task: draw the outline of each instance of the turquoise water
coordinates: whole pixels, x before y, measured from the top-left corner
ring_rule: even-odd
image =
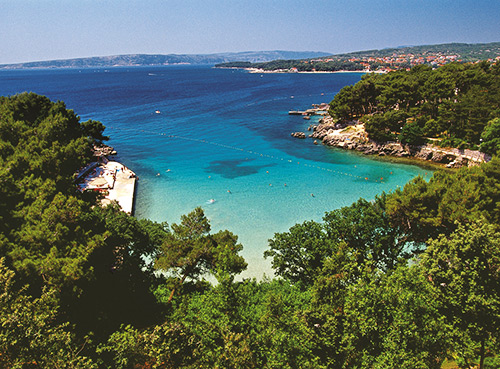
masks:
[[[342,86],[358,82],[360,73],[332,74],[252,74],[237,70],[223,70],[193,66],[177,66],[157,68],[127,68],[84,70],[0,71],[0,94],[5,95],[28,91],[44,94],[55,100],[63,100],[84,119],[101,120],[108,128],[106,133],[111,136],[110,144],[118,150],[120,160],[139,175],[135,213],[137,217],[176,223],[182,215],[201,205],[210,220],[213,230],[228,229],[237,235],[244,246],[243,255],[250,265],[244,276],[271,275],[270,261],[263,259],[263,253],[275,232],[283,232],[293,225],[308,220],[320,221],[325,212],[350,204],[360,197],[371,199],[383,191],[391,191],[419,174],[428,177],[433,173],[416,166],[379,161],[354,153],[313,144],[311,139],[301,140],[290,137],[291,131],[305,130],[315,120],[305,121],[299,116],[288,116],[288,110],[309,108],[313,103],[329,102]]]

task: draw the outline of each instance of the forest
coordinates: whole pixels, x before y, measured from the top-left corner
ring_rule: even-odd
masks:
[[[321,222],[307,221],[274,235],[264,256],[270,259],[276,276],[261,280],[237,278],[246,267],[238,237],[228,230],[213,232],[203,209],[197,208],[174,224],[158,223],[124,214],[115,203],[101,208],[97,195],[76,191],[74,174],[92,158],[92,146],[107,140],[101,122],[83,121],[63,104],[29,92],[0,99],[0,368],[391,368],[499,368],[500,362],[500,161],[495,157],[488,164],[454,171],[437,171],[428,182],[419,176],[393,192],[381,194],[371,201],[360,199],[349,206],[327,212]],[[468,75],[498,73],[498,66],[485,68],[482,64],[474,67],[451,66]],[[465,130],[461,139],[476,145],[477,133]],[[485,85],[468,87],[487,99],[481,89],[491,89],[486,79]],[[361,83],[371,86],[375,79],[388,77],[368,76]],[[448,86],[437,75],[428,77]],[[209,276],[218,283],[206,282]]]
[[[476,64],[466,64],[452,63],[433,70],[430,66],[417,66],[408,71],[397,71],[385,74],[365,74],[357,84],[344,87],[334,98],[330,105],[329,113],[341,122],[364,121],[366,131],[371,139],[381,142],[390,141],[399,141],[404,144],[420,145],[428,141],[446,147],[469,148],[478,149],[489,154],[497,154],[500,149],[500,62],[492,63],[484,61]]]

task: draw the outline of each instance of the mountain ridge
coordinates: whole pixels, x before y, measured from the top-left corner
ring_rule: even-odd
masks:
[[[236,61],[263,62],[282,59],[299,59],[319,57],[323,57],[332,54],[325,52],[303,51],[292,51],[274,50],[272,51],[249,51],[206,54],[130,54],[62,59],[19,63],[1,64],[0,69],[20,69],[53,68],[84,68],[107,67],[130,66],[154,66],[184,64],[206,64],[208,65]]]

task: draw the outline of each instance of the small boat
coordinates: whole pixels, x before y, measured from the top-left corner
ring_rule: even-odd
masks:
[[[215,199],[212,199],[208,200],[209,205],[210,204],[213,204],[215,201]]]
[[[161,114],[160,110],[156,110],[155,113],[157,114]]]

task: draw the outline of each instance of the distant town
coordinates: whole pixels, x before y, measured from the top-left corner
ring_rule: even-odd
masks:
[[[435,68],[453,62],[474,62],[487,61],[494,62],[500,59],[500,42],[484,44],[450,44],[419,46],[365,51],[352,53],[318,57],[298,60],[278,60],[262,63],[236,62],[219,64],[215,67],[251,68],[266,71],[289,72],[352,71],[367,71],[388,72],[396,70],[407,70],[417,65],[429,65]]]

